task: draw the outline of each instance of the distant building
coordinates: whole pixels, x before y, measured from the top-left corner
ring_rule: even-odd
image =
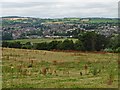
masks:
[[[89,22],[89,19],[82,19],[81,22]]]
[[[1,18],[4,20],[24,20],[29,18]]]

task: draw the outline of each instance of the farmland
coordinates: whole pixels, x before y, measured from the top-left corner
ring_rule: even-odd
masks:
[[[48,38],[41,38],[39,39],[23,39],[11,40],[7,40],[5,41],[11,42],[18,41],[24,44],[25,43],[29,42],[36,43],[48,42],[55,41],[64,41],[66,39],[60,39]],[[74,43],[77,39],[71,38],[70,38],[69,39],[69,40],[73,40]]]
[[[3,88],[118,88],[118,54],[113,53],[99,52],[61,52],[53,51],[35,50],[19,49],[7,48],[3,48],[2,56],[2,62],[3,82],[2,84]],[[42,72],[45,70],[42,70],[46,68],[46,72]]]
[[[107,23],[105,22],[113,23],[117,23],[119,21],[116,19],[92,19],[88,22],[91,23],[104,23],[102,22]]]

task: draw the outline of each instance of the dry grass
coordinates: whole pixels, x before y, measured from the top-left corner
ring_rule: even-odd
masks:
[[[51,88],[114,88],[118,87],[118,74],[117,76],[118,68],[118,61],[117,63],[118,58],[117,54],[111,53],[89,53],[83,53],[78,52],[77,54],[73,52],[56,52],[37,50],[33,50],[17,49],[3,48],[2,56],[3,78],[3,88]],[[115,78],[112,78],[112,83],[108,84],[108,80],[109,82],[110,80],[111,71],[113,72],[112,76]],[[94,69],[98,69],[97,70],[97,72],[95,72]],[[94,74],[92,73],[96,73],[96,75],[92,75]]]

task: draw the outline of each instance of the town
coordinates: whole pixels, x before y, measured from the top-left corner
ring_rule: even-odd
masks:
[[[118,33],[118,28],[117,24],[118,22],[117,18],[60,18],[48,19],[50,18],[43,19],[39,18],[25,17],[11,16],[7,16],[9,17],[2,17],[2,38],[3,40],[20,39],[24,39],[41,38],[76,38],[80,32],[89,31],[94,31],[98,33],[106,36],[110,36]]]

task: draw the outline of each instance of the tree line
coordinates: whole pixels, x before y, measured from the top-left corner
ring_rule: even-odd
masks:
[[[73,40],[66,39],[63,41],[53,41],[49,42],[35,43],[28,42],[24,44],[21,44],[23,43],[17,41],[13,42],[9,42],[3,41],[2,43],[2,47],[17,48],[28,49],[43,50],[71,50],[86,51],[101,51],[116,52],[120,52],[120,45],[119,38],[120,40],[120,35],[116,35],[109,37],[107,37],[103,35],[98,34],[95,32],[83,32],[79,34],[78,37],[78,41],[77,39],[74,43]]]

